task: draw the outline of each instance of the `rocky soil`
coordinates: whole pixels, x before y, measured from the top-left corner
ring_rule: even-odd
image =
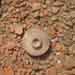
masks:
[[[75,75],[75,0],[0,0],[1,1],[0,4],[0,75]],[[49,36],[52,40],[53,41],[52,44],[49,49],[50,49],[48,53],[43,56],[39,57],[32,57],[26,53],[25,49],[23,47],[22,43],[22,39],[25,33],[28,29],[32,27],[37,26],[38,26],[46,31],[49,35]]]

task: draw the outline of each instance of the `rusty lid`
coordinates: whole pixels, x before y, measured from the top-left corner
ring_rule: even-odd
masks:
[[[48,51],[49,46],[49,42],[48,35],[45,31],[40,29],[41,28],[35,27],[33,27],[29,29],[25,34],[22,41],[24,49],[26,50],[26,52],[32,56],[38,56],[42,55]]]

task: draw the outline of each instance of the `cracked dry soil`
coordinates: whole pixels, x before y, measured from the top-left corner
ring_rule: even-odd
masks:
[[[0,0],[0,75],[75,75],[75,0]],[[59,39],[56,41],[53,40],[53,44],[51,46],[51,52],[49,52],[43,56],[39,57],[32,57],[26,53],[26,52],[21,43],[23,37],[25,33],[28,29],[32,27],[37,26],[38,26],[46,31],[52,39],[55,38]]]

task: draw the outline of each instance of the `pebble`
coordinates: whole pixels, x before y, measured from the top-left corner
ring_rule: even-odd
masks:
[[[56,75],[56,68],[54,67],[49,68],[47,69],[47,73],[45,74],[50,75]]]
[[[75,34],[75,23],[73,26],[73,31]]]
[[[75,35],[73,35],[73,40],[75,43]]]
[[[8,67],[4,67],[3,71],[3,75],[14,75],[14,72],[11,66],[6,66]]]
[[[33,11],[39,10],[40,8],[40,3],[33,3],[32,8]]]
[[[74,18],[75,18],[75,11],[71,11],[70,14],[71,17]]]
[[[73,44],[70,48],[71,53],[74,54],[75,54],[75,44]]]
[[[61,43],[56,43],[55,50],[56,48],[56,51],[61,53],[65,51],[65,48],[63,44]]]
[[[53,3],[53,6],[59,7],[64,5],[64,3],[60,1],[57,1]]]
[[[63,42],[66,46],[70,46],[72,44],[72,40],[73,36],[72,38],[72,33],[69,29],[69,31],[67,31],[64,33],[64,37]]]
[[[61,64],[61,60],[57,60],[57,63],[60,64]]]
[[[66,56],[65,59],[64,63],[65,69],[73,69],[71,68],[75,66],[75,60],[74,62],[75,58],[74,57],[69,55],[70,56]]]
[[[15,33],[20,35],[20,33],[21,35],[23,31],[22,30],[22,26],[18,25],[14,25],[14,31]]]
[[[62,73],[62,70],[64,67],[63,63],[57,63],[56,65],[56,69],[58,73]]]
[[[39,70],[39,65],[37,64],[33,64],[32,69],[35,71]]]
[[[51,9],[53,10],[51,10],[53,14],[57,14],[59,12],[59,8],[57,7],[52,7]]]

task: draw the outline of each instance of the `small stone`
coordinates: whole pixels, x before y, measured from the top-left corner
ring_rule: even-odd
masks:
[[[72,55],[73,54],[72,50],[72,46],[70,46],[66,51],[67,56],[68,55]]]
[[[33,3],[32,6],[32,10],[35,11],[40,9],[40,3]]]
[[[70,48],[70,49],[72,52],[72,54],[75,54],[75,44],[73,44]]]
[[[71,17],[74,18],[75,18],[75,11],[71,11],[70,14]]]
[[[73,25],[71,21],[67,21],[65,24],[70,27],[74,26]]]
[[[72,74],[75,75],[75,69],[73,67],[72,72]]]
[[[47,9],[47,5],[44,4],[42,7],[45,9],[46,7]]]
[[[25,62],[26,66],[27,65],[29,64],[29,60],[26,59]]]
[[[75,26],[75,18],[72,19],[73,26]]]
[[[60,64],[61,64],[61,60],[57,60],[57,63]]]
[[[32,70],[31,75],[36,75],[36,73],[37,72],[33,71]]]
[[[73,41],[75,41],[75,35],[73,35]]]
[[[0,75],[3,75],[3,70],[4,69],[0,68]]]
[[[57,63],[56,65],[56,69],[58,73],[62,73],[61,72],[64,67],[63,63]]]
[[[72,39],[73,39],[72,35],[72,31],[69,30],[65,32],[64,33],[63,43],[67,46],[70,46],[72,43]]]
[[[73,25],[73,31],[75,34],[75,25]]]
[[[51,20],[54,21],[58,20],[57,19],[57,16],[52,16]]]
[[[56,48],[56,51],[60,52],[64,52],[65,48],[63,44],[59,43],[56,43],[55,50]]]
[[[20,35],[21,33],[22,35],[22,26],[18,25],[14,25],[14,31],[15,33]]]
[[[63,41],[64,45],[66,46],[70,46],[72,44],[72,40],[67,39]]]
[[[58,6],[59,7],[64,5],[64,3],[59,1],[55,1],[57,2],[54,2],[53,6]]]
[[[36,71],[37,70],[39,70],[39,65],[37,64],[33,64],[32,69]]]
[[[59,10],[59,8],[57,7],[52,7],[51,10],[52,8],[52,12],[53,14],[57,14]]]
[[[75,67],[75,60],[74,62],[75,58],[72,56],[66,56],[64,62],[65,69],[72,69],[72,67]]]
[[[12,41],[11,42],[9,41],[6,45],[7,48],[10,49],[14,48],[16,46],[16,42]]]
[[[47,71],[46,75],[56,75],[56,68],[54,67],[50,67],[52,68],[48,68]]]
[[[43,16],[48,16],[48,10],[46,8],[43,12]]]
[[[44,71],[40,71],[40,73],[38,74],[42,75],[46,75],[46,72]]]
[[[32,65],[28,64],[29,65],[25,64],[24,63],[24,67],[27,69],[31,69],[32,67]]]
[[[51,38],[56,36],[56,34],[54,33],[56,33],[53,26],[50,26],[48,29],[48,33]]]
[[[39,12],[37,11],[35,12],[31,15],[35,18],[39,16]]]
[[[3,71],[3,75],[14,75],[14,72],[11,66],[6,66],[8,67],[4,67]]]
[[[65,74],[70,75],[72,75],[72,71],[67,71],[69,70],[65,71]]]

